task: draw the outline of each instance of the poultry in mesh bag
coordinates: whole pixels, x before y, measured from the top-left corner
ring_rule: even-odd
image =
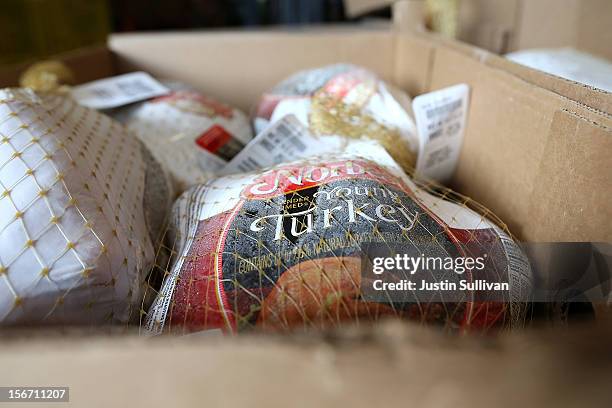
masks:
[[[228,332],[262,329],[279,331],[327,327],[366,321],[392,316],[440,325],[451,330],[506,328],[521,326],[526,318],[526,303],[531,285],[530,265],[520,249],[510,236],[483,214],[492,215],[474,203],[478,211],[467,208],[470,200],[444,188],[441,194],[426,186],[415,184],[376,141],[352,140],[344,152],[313,157],[249,173],[220,177],[186,191],[174,204],[169,234],[174,245],[174,255],[165,280],[144,322],[145,332],[152,334],[167,332],[185,333],[218,329]],[[487,280],[508,285],[505,290],[494,292],[479,287],[448,291],[438,290],[389,292],[374,290],[380,277],[373,273],[374,255],[383,253],[390,257],[405,254],[411,257],[450,260],[456,268],[435,272],[419,271],[415,276],[424,280],[457,283],[460,279],[471,283]],[[458,259],[479,258],[483,268],[472,266],[459,269]],[[387,275],[395,283],[400,275]]]
[[[405,93],[380,79],[372,72],[364,68],[349,64],[335,64],[319,68],[302,71],[294,74],[263,94],[254,110],[254,127],[257,135],[270,124],[275,122],[290,114],[294,115],[316,136],[334,135],[352,138],[368,137],[379,141],[406,171],[414,168],[418,151],[418,138],[415,124],[410,114],[410,98]]]
[[[206,181],[218,171],[252,139],[252,130],[247,116],[239,110],[219,102],[196,91],[183,84],[175,82],[164,82],[165,86],[171,89],[171,93],[129,106],[112,113],[113,117],[123,123],[137,135],[154,156],[169,172],[174,182],[176,190],[180,192],[192,185]]]
[[[151,162],[138,139],[131,136],[121,124],[94,110],[79,105],[69,97],[50,93],[38,94],[28,89],[5,89],[0,92],[0,324],[58,324],[77,325],[127,322],[138,317],[145,275],[152,265],[154,254],[151,237],[162,230],[164,215],[158,210],[171,200],[167,183],[147,180],[161,175],[147,174]]]

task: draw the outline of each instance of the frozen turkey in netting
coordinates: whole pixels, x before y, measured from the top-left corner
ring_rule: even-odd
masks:
[[[79,105],[68,97],[54,94],[38,94],[26,89],[5,89],[0,92],[0,323],[5,324],[108,324],[138,319],[144,276],[152,264],[154,255],[143,207],[146,167],[139,141],[130,135],[119,123],[96,111]]]
[[[367,137],[378,140],[389,152],[398,164],[407,170],[414,168],[419,146],[416,128],[414,121],[408,112],[410,108],[410,98],[402,91],[383,81],[372,72],[364,68],[348,64],[336,64],[319,68],[301,71],[291,76],[263,94],[255,108],[254,115],[254,128],[258,134],[271,123],[278,121],[288,114],[293,114],[316,136],[332,135],[355,138]]]
[[[380,145],[368,140],[360,153],[351,152],[314,157],[245,174],[217,178],[184,192],[174,205],[170,233],[175,255],[165,280],[143,324],[147,333],[177,332],[182,333],[214,329],[230,332],[258,329],[281,330],[335,326],[350,322],[374,321],[385,316],[413,319],[423,323],[438,323],[446,328],[461,330],[518,327],[526,317],[525,303],[531,282],[530,266],[518,245],[499,227],[485,216],[493,216],[482,207],[447,189],[439,193],[425,186],[416,185],[399,167]],[[374,283],[367,267],[370,246],[385,250],[389,248],[418,257],[422,255],[455,259],[469,255],[483,259],[486,272],[447,273],[445,278],[474,280],[486,275],[508,284],[508,290],[489,300],[471,291],[455,291],[452,300],[445,294],[429,292],[418,299],[403,300],[371,297],[368,288]],[[479,210],[468,209],[468,203]]]

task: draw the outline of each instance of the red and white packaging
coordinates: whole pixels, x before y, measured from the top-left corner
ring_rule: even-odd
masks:
[[[353,138],[368,137],[379,141],[404,169],[413,169],[416,163],[419,145],[415,123],[408,112],[410,108],[410,99],[406,94],[388,85],[373,73],[363,68],[348,64],[337,64],[298,72],[263,94],[255,108],[254,127],[258,134],[269,125],[292,113],[316,136],[339,136]]]
[[[123,109],[115,116],[137,135],[154,156],[170,172],[178,191],[182,191],[192,185],[204,182],[222,168],[252,139],[252,132],[248,118],[243,112],[208,97],[181,84],[167,82],[163,84],[172,90],[169,94],[151,99]]]
[[[461,204],[447,201],[416,185],[399,167],[382,147],[370,141],[366,148],[355,152],[315,157],[245,174],[217,178],[187,191],[176,202],[173,209],[171,235],[176,253],[163,285],[146,318],[145,331],[150,334],[169,332],[189,333],[205,330],[216,330],[232,333],[257,329],[282,330],[335,326],[349,322],[371,321],[389,315],[460,329],[486,329],[499,326],[514,327],[522,325],[526,311],[522,303],[530,287],[531,277],[529,264],[518,246],[498,227],[483,216]],[[403,305],[401,311],[393,303],[367,301],[364,297],[361,258],[363,245],[369,242],[390,243],[397,246],[425,248],[434,244],[459,252],[470,245],[488,260],[486,264],[510,284],[506,302],[483,302],[468,298],[465,302]]]

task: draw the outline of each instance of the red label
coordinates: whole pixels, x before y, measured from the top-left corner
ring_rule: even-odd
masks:
[[[209,128],[196,139],[196,143],[201,147],[211,152],[211,153],[215,153],[221,148],[228,142],[230,141],[232,137],[230,133],[225,130],[221,125],[215,124]]]
[[[348,161],[344,160],[337,162],[333,162],[318,166],[291,165],[280,167],[265,173],[244,190],[244,197],[250,199],[265,199],[330,182],[353,178],[358,178],[374,180],[405,190],[405,184],[382,168],[368,161],[358,160]]]

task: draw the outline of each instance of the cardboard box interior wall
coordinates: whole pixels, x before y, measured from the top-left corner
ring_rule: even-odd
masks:
[[[460,40],[499,54],[534,48],[547,48],[570,47],[612,60],[612,2],[608,0],[459,0],[458,5],[457,21],[458,29],[457,36]],[[426,14],[426,0],[345,0],[345,8],[347,15],[354,17],[386,6],[393,5],[394,24],[399,28],[414,29],[425,24]]]
[[[531,241],[612,241],[612,206],[610,177],[612,173],[612,94],[590,88],[517,65],[477,48],[423,34],[400,32],[379,28],[328,28],[311,30],[200,33],[196,32],[147,33],[111,36],[107,48],[83,50],[63,58],[75,71],[80,82],[138,69],[145,70],[161,78],[172,78],[190,83],[205,92],[248,111],[262,91],[296,70],[337,62],[349,62],[365,66],[414,95],[463,82],[471,86],[471,102],[465,139],[452,187],[487,206],[505,221],[519,239]],[[0,72],[0,86],[15,85],[22,66]]]
[[[608,0],[462,0],[459,13],[460,39],[498,53],[505,53],[524,49],[541,48],[571,47],[612,60],[612,3]]]

